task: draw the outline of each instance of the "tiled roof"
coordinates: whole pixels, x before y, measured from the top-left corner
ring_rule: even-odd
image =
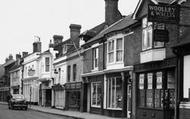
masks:
[[[118,31],[130,26],[131,25],[137,22],[136,20],[132,19],[132,15],[129,15],[127,16],[113,24],[107,28],[103,30],[97,35],[93,38],[89,40],[86,44],[88,44],[88,43],[99,39],[103,37],[105,37],[103,36],[111,32]]]

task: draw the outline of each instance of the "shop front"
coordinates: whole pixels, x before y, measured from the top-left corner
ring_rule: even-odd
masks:
[[[137,99],[136,101],[137,105],[136,109],[137,113],[137,118],[140,119],[150,118],[161,119],[174,119],[175,101],[176,93],[175,88],[176,80],[175,76],[176,64],[176,58],[170,58],[172,59],[167,59],[163,61],[155,61],[153,62],[136,65],[134,70],[136,75],[136,88],[137,92],[136,93]]]
[[[9,93],[10,89],[9,87],[0,87],[0,101],[5,102],[7,101],[7,97],[10,92]]]
[[[51,81],[49,80],[43,80],[45,81],[41,81],[39,93],[40,101],[40,105],[42,106],[46,106],[47,107],[51,106],[51,102],[52,98],[51,100],[52,96],[52,92],[50,84]]]
[[[57,84],[53,86],[52,87],[52,99],[53,97],[52,102],[53,100],[52,105],[53,107],[61,109],[65,109],[65,90],[63,85]]]
[[[87,106],[82,108],[85,110],[85,108],[87,112],[93,113],[110,116],[111,117],[130,117],[131,109],[131,104],[129,103],[131,100],[131,84],[129,81],[130,76],[129,75],[129,71],[123,72],[114,72],[104,71],[104,74],[96,76],[91,76],[83,77],[84,84],[83,85],[84,90],[83,95],[84,99],[86,96],[86,103],[83,103],[83,106]]]
[[[82,83],[80,82],[75,82],[73,83],[67,83],[65,84],[66,98],[66,110],[71,110],[80,111],[81,95],[81,91]]]

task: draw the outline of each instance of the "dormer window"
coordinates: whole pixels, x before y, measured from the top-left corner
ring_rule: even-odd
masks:
[[[63,48],[62,51],[64,55],[67,51],[67,45],[63,45]]]

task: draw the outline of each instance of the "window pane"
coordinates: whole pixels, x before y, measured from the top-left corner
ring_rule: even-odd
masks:
[[[152,73],[148,73],[147,75],[148,83],[148,89],[152,89],[153,87],[153,74]]]
[[[122,61],[123,59],[123,51],[117,51],[116,54],[116,61]]]
[[[108,54],[108,62],[110,63],[114,61],[114,53],[112,52]]]
[[[162,89],[162,72],[157,72],[156,75],[156,88],[158,89]]]
[[[120,39],[117,39],[116,49],[118,50],[118,49],[122,50],[122,38],[118,38]]]
[[[153,90],[147,90],[146,94],[147,98],[146,96],[146,103],[147,101],[146,106],[149,107],[153,107]]]
[[[155,108],[161,108],[161,90],[155,90]]]
[[[140,74],[139,77],[139,89],[144,89],[144,74]]]
[[[102,88],[101,87],[101,83],[99,82],[93,82],[91,86],[92,86],[91,91],[91,104],[94,106],[100,106],[101,104],[101,92]]]
[[[49,72],[50,66],[50,61],[49,57],[46,57],[45,60],[45,71],[48,72]]]
[[[168,88],[169,89],[174,89],[175,87],[175,79],[174,75],[175,75],[174,71],[168,71],[167,74],[167,78],[168,84],[167,82],[168,86],[167,84]]]
[[[164,42],[154,41],[154,46],[155,48],[164,47]]]
[[[147,48],[151,48],[152,46],[152,34],[153,36],[152,32],[152,28],[151,25],[148,29],[148,33],[147,31],[148,35],[147,44]]]
[[[139,103],[140,108],[141,107],[145,107],[145,90],[139,90],[139,98],[138,96]]]

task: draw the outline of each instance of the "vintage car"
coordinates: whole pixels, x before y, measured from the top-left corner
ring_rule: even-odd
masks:
[[[22,109],[27,110],[28,109],[28,105],[23,95],[19,94],[13,94],[11,99],[10,99],[8,103],[9,109]]]

